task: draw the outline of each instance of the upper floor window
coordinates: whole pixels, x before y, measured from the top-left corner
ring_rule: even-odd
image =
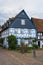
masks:
[[[14,28],[9,28],[10,32],[14,32]]]
[[[40,35],[40,33],[37,34]]]
[[[39,36],[42,36],[42,33],[38,33]]]
[[[28,34],[28,29],[21,29],[21,34]]]
[[[25,20],[23,19],[21,19],[21,25],[25,25]]]
[[[42,32],[41,35],[42,37]]]

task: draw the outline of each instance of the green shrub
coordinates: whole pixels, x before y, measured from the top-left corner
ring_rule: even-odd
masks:
[[[10,50],[11,49],[16,49],[17,47],[17,40],[15,36],[12,35],[8,37],[8,42]]]
[[[32,50],[34,48],[32,47],[28,47],[28,50]]]
[[[17,50],[21,50],[21,46],[17,46]]]
[[[35,38],[31,41],[36,42],[38,40]]]
[[[4,44],[3,43],[3,40],[5,39],[1,38],[0,39],[0,43]]]
[[[3,40],[5,39],[1,38],[0,39],[0,46],[3,47]]]
[[[33,45],[33,49],[38,49],[39,48],[38,45],[34,44],[31,45]]]
[[[33,40],[33,45],[32,43],[33,49],[38,49],[39,48],[38,45],[35,44],[37,40],[36,38],[34,39]]]

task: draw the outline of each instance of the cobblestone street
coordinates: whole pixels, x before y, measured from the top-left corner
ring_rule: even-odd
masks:
[[[36,51],[37,57],[35,58],[33,57],[33,53],[28,53],[22,54],[18,52],[9,50],[4,49],[0,48],[0,65],[43,65],[43,50],[40,50]]]

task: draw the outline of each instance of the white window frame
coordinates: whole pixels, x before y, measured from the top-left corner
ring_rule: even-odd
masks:
[[[21,19],[21,25],[25,25],[25,20],[23,19]]]

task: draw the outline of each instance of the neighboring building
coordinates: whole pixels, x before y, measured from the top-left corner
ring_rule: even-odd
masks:
[[[35,25],[37,30],[37,34],[38,42],[37,40],[38,47],[39,45],[41,49],[43,46],[43,19],[31,18],[31,19]]]
[[[27,15],[25,11],[23,10],[15,17],[11,18],[2,26],[2,30],[1,37],[4,38],[4,45],[7,46],[8,46],[7,37],[11,35],[17,36],[16,37],[18,41],[18,45],[20,45],[21,41],[26,42],[24,43],[29,44],[30,41],[32,42],[32,38],[33,39],[37,37],[36,35],[37,31],[35,26],[33,22],[31,20]],[[28,38],[30,39],[29,41]],[[28,39],[26,39],[26,38],[27,38]]]

